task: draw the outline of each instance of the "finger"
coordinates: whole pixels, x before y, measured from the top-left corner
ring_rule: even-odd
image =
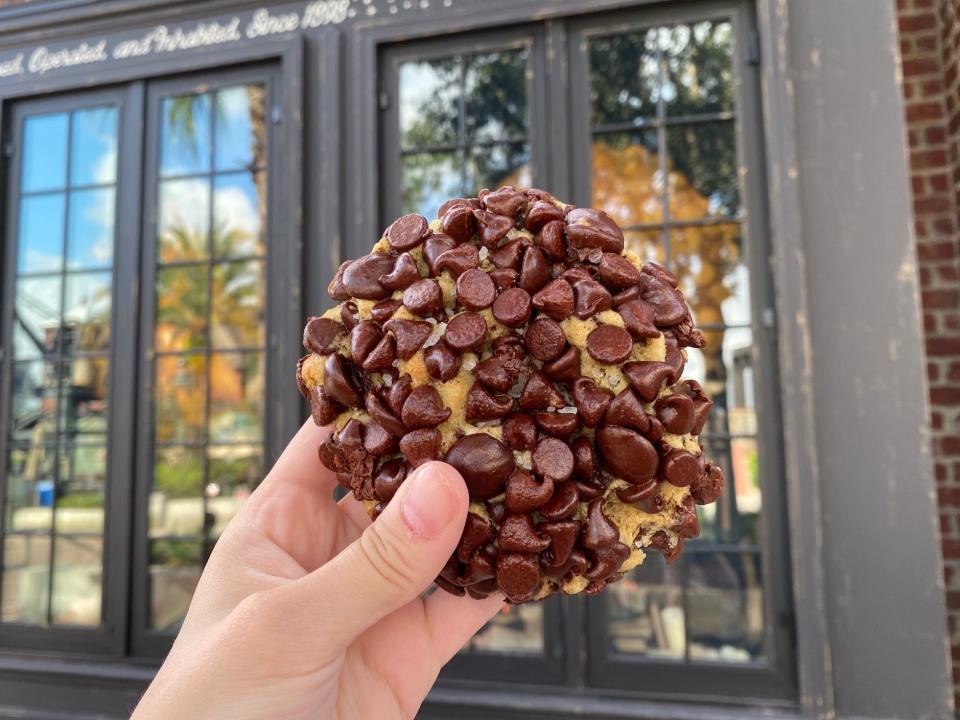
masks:
[[[439,589],[424,601],[425,619],[432,641],[432,651],[438,667],[445,664],[492,618],[504,607],[504,597],[497,592],[481,601],[465,595],[458,597]]]
[[[337,504],[337,510],[340,514],[340,521],[338,525],[338,535],[331,556],[339,553],[359,538],[365,529],[371,524],[372,520],[363,504],[355,500],[351,493],[339,500]]]
[[[461,476],[450,465],[432,461],[420,467],[405,481],[385,510],[356,540],[320,569],[282,589],[285,599],[281,601],[289,612],[299,615],[303,627],[323,634],[324,644],[335,650],[346,646],[369,627],[390,613],[415,599],[429,586],[445,564],[459,541],[465,521],[468,504],[468,494]],[[337,623],[329,623],[329,617],[337,617]]]
[[[309,417],[284,450],[258,489],[261,494],[269,493],[277,484],[301,484],[309,486],[333,487],[337,483],[335,474],[321,463],[319,457],[319,446],[331,431],[330,426],[319,427]]]

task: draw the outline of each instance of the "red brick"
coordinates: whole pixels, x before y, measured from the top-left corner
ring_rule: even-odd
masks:
[[[924,329],[924,333],[929,334],[935,332],[937,327],[936,318],[933,314],[929,313],[924,313],[923,317]]]
[[[935,78],[922,81],[920,85],[920,93],[922,97],[927,97],[938,96],[943,93],[944,87],[940,78]]]
[[[924,138],[928,144],[938,144],[946,142],[947,138],[946,130],[942,127],[938,126],[933,126],[927,128],[924,132]]]
[[[939,381],[940,369],[938,364],[931,362],[927,362],[927,377],[930,382],[935,382]],[[932,323],[934,319],[934,317],[925,314],[925,319],[929,316]]]
[[[935,14],[931,12],[927,12],[919,15],[903,16],[899,17],[899,25],[901,33],[908,32],[914,32],[936,28],[937,22]]]
[[[918,256],[921,261],[942,260],[948,260],[954,258],[954,243],[950,241],[942,241],[938,242],[926,242],[918,243]]]
[[[914,43],[916,51],[923,51],[930,52],[936,50],[938,47],[938,42],[936,34],[931,34],[918,37],[914,39]]]
[[[937,387],[930,389],[930,399],[933,404],[942,405],[953,405],[960,404],[960,387]],[[928,344],[932,341],[928,340]]]
[[[942,217],[934,220],[933,223],[933,228],[936,232],[943,233],[953,233],[955,227],[954,220],[949,217]]]
[[[941,316],[941,321],[944,329],[951,330],[955,330],[960,329],[960,313],[949,313]]]
[[[944,115],[944,106],[939,102],[921,102],[915,104],[909,105],[906,110],[906,116],[908,123],[914,122],[936,120],[942,119]]]
[[[930,420],[932,428],[936,430],[943,428],[943,413],[935,411],[931,412],[931,416]]]
[[[960,437],[956,436],[948,436],[936,440],[937,452],[939,456],[947,455],[948,456],[960,455]]]
[[[946,282],[956,282],[960,277],[960,272],[956,266],[952,265],[942,265],[937,267],[937,275],[940,280]]]
[[[903,60],[902,67],[904,75],[908,77],[932,74],[939,71],[941,66],[938,60],[933,58],[918,58],[918,59]]]
[[[947,515],[942,514],[939,516],[940,526],[940,531],[943,536],[948,536],[951,532],[953,518]],[[960,657],[960,647],[955,648],[955,649]]]
[[[914,207],[917,213],[930,213],[945,212],[952,209],[950,197],[942,194],[937,196],[930,196],[917,198],[914,203]]]
[[[956,381],[960,380],[960,362],[955,362],[950,364],[947,373],[947,379],[951,381]]]
[[[956,290],[925,290],[922,294],[922,303],[925,308],[954,308],[960,306],[960,291]]]
[[[911,167],[915,170],[929,168],[939,168],[946,167],[950,161],[946,150],[937,150],[920,151],[911,153]]]
[[[918,195],[924,192],[925,185],[925,181],[923,177],[913,176],[911,179],[912,191],[914,195]]]
[[[938,505],[942,507],[955,507],[960,508],[960,487],[941,487],[937,488]],[[937,480],[941,481],[947,478],[947,465],[943,463],[935,463],[934,469]]]
[[[933,192],[947,192],[950,188],[950,178],[945,174],[940,174],[932,175],[927,178],[927,181]]]

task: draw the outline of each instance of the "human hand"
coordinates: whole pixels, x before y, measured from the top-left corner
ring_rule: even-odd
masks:
[[[447,464],[431,461],[409,475],[383,513],[372,524],[361,504],[349,496],[336,503],[331,496],[336,477],[319,462],[317,448],[325,433],[308,419],[268,475],[225,530],[207,564],[182,627],[168,657],[134,713],[134,718],[300,718],[413,718],[443,665],[503,604],[498,594],[481,601],[440,592],[421,598],[449,558],[460,538],[468,507],[468,493],[460,474]]]

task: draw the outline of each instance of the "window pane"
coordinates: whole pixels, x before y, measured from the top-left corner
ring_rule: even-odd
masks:
[[[734,85],[731,68],[732,46],[733,42],[731,24],[726,21],[704,21],[689,26],[684,25],[661,29],[659,33],[665,75],[662,93],[668,115],[674,116],[733,110]]]
[[[55,431],[55,415],[57,395],[56,364],[44,361],[33,361],[13,364],[13,385],[11,437],[15,439],[28,440],[38,444],[50,439]]]
[[[188,607],[200,576],[201,546],[199,542],[160,539],[150,542],[149,559],[149,573],[151,608],[151,628],[174,631],[178,629]]]
[[[661,230],[650,230],[648,231],[624,231],[625,249],[635,253],[645,261],[654,261],[665,265],[665,247],[662,239],[663,235]]]
[[[468,57],[465,62],[465,125],[467,141],[493,141],[526,137],[529,123],[527,101],[527,63],[530,50],[524,49],[486,53]]]
[[[2,621],[36,624],[46,624],[48,611],[49,591],[50,553],[51,542],[48,534],[32,534],[8,533],[3,539]]]
[[[74,191],[70,193],[67,245],[67,265],[69,269],[99,268],[111,265],[113,256],[115,208],[115,190],[111,188]]]
[[[229,256],[236,257],[256,255],[263,255],[264,251],[262,222],[266,214],[266,177],[264,172],[250,173],[233,173],[217,176],[214,181],[213,218],[213,243],[215,257]]]
[[[208,512],[212,515],[211,526],[208,530],[208,537],[213,538],[219,537],[228,523],[234,516],[242,504],[259,483],[262,477],[263,469],[261,445],[239,445],[212,446],[208,448],[208,481],[205,488]]]
[[[55,537],[54,554],[53,598],[52,609],[54,625],[99,626],[101,618],[101,613],[103,538],[60,534],[58,520],[58,533]]]
[[[73,112],[71,139],[71,185],[111,184],[115,182],[117,161],[117,110],[114,106],[81,110]]]
[[[264,87],[256,85],[249,85],[221,89],[215,93],[215,113],[214,117],[215,135],[215,170],[247,169],[266,166],[266,97]]]
[[[657,34],[655,28],[636,32],[595,38],[590,41],[590,56],[592,121],[594,126],[618,123],[630,123],[655,116],[658,91]]]
[[[206,358],[202,355],[184,355],[186,356],[158,357],[155,363],[154,394],[155,423],[154,436],[158,442],[189,442],[203,440],[205,436],[206,416]]]
[[[467,185],[465,195],[476,195],[479,190],[485,188],[494,189],[503,185],[526,186],[531,185],[531,174],[529,146],[524,143],[513,143],[508,145],[500,145],[472,148],[469,153],[467,167]]]
[[[207,307],[208,299],[207,266],[193,266],[161,268],[157,274],[156,288],[157,302],[155,337],[155,346],[158,351],[182,351],[206,347],[208,318]]]
[[[246,261],[215,264],[212,271],[213,291],[211,305],[211,341],[214,348],[257,347],[264,343],[263,313],[265,304],[262,261]]]
[[[63,241],[65,202],[63,193],[48,194],[22,197],[20,203],[18,254],[18,272],[55,272],[61,269],[63,262]]]
[[[406,155],[402,157],[402,196],[404,213],[418,213],[428,218],[433,218],[442,203],[449,198],[461,196],[463,189],[459,155],[455,153],[424,154]]]
[[[750,324],[751,320],[749,275],[744,254],[745,249],[740,226],[733,224],[720,224],[680,228],[670,232],[671,257],[670,268],[676,275],[697,323],[704,326],[724,323],[728,325]],[[715,338],[708,334],[708,347],[719,348],[722,335]]]
[[[209,251],[210,215],[210,181],[204,177],[161,182],[159,192],[158,255],[160,262],[190,261],[207,258]]]
[[[764,620],[761,565],[758,554],[745,553],[691,553],[688,557],[689,587],[687,600],[689,648],[690,659],[728,662],[743,662],[763,660]]]
[[[209,171],[211,150],[211,100],[209,94],[167,97],[161,103],[161,153],[160,171],[163,176],[191,174]]]
[[[21,278],[16,281],[14,322],[22,331],[17,348],[17,357],[35,357],[55,350],[60,328],[61,296],[62,281],[59,275],[33,278]]]
[[[179,447],[163,447],[154,450],[154,480],[148,508],[150,536],[169,536],[200,535],[203,527],[203,505],[204,451],[200,449]]]
[[[514,654],[538,654],[543,652],[543,603],[529,603],[516,606],[506,606],[471,639],[465,649],[474,652],[484,652]]]
[[[24,124],[24,132],[21,188],[23,192],[31,192],[63,188],[66,184],[67,138],[68,118],[67,113],[36,115],[26,118]]]
[[[404,148],[430,147],[440,145],[449,145],[457,143],[458,101],[460,94],[460,65],[453,57],[438,60],[401,63],[399,70],[399,116],[401,144]]]
[[[68,353],[76,350],[89,351],[107,350],[109,346],[110,329],[112,276],[108,271],[104,273],[80,273],[67,275],[64,308],[64,325],[68,330],[69,342],[64,344],[64,352]]]
[[[593,157],[592,206],[605,211],[622,227],[662,222],[663,216],[663,179],[657,147],[657,135],[655,131],[636,131],[629,133],[605,134],[594,139],[592,150]]]
[[[667,128],[667,141],[671,167],[669,184],[670,212],[673,221],[691,220],[705,217],[738,215],[740,208],[735,131],[732,121],[715,123],[701,123]]]
[[[47,530],[51,527],[54,498],[55,472],[56,455],[55,448],[41,444],[18,444],[11,448],[7,466],[8,470],[6,492],[6,525],[8,530],[17,531],[34,531]]]
[[[107,459],[107,449],[105,445],[77,445],[60,449],[61,464],[56,503],[56,525],[58,533],[101,533],[103,529],[103,511],[106,481]]]
[[[264,378],[262,353],[213,353],[211,359],[209,436],[212,442],[225,442],[258,441],[262,438]]]
[[[722,542],[756,544],[762,542],[759,526],[762,510],[761,480],[757,441],[755,437],[740,437],[729,440],[716,438],[701,438],[705,457],[722,468],[727,479],[727,486],[716,504],[700,508],[701,517],[706,521],[704,529],[710,529],[710,537]]]
[[[108,405],[109,361],[103,357],[84,357],[64,362],[64,367],[58,411],[60,415],[60,430],[70,440],[97,438],[106,434],[108,430]]]

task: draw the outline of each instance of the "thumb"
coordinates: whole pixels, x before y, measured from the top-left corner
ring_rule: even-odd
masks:
[[[461,476],[453,467],[441,462],[430,462],[415,470],[401,486],[386,508],[360,537],[325,565],[297,582],[301,586],[296,593],[304,600],[297,605],[308,610],[313,624],[320,627],[326,639],[338,646],[345,646],[382,618],[416,598],[429,586],[445,565],[458,543],[464,526],[469,502],[468,492]]]

